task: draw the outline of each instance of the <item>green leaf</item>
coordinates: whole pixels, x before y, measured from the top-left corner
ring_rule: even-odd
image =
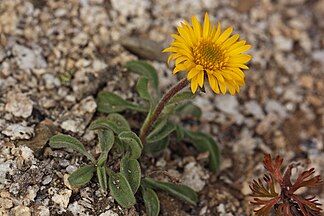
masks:
[[[141,141],[140,139],[134,132],[130,131],[122,131],[118,136],[118,137],[129,150],[129,159],[137,159],[140,157],[142,150],[143,146]]]
[[[209,153],[209,167],[211,171],[215,173],[218,169],[220,165],[220,151],[218,147],[218,145],[215,141],[210,135],[200,132],[192,132],[187,130],[183,128],[185,135],[191,142],[199,152],[204,152],[208,151]]]
[[[148,90],[148,85],[149,79],[143,76],[141,76],[138,81],[137,84],[137,90],[141,98],[142,98],[148,101],[151,101],[151,96]]]
[[[106,162],[108,155],[108,154],[114,143],[114,135],[112,131],[110,130],[106,130],[100,129],[98,132],[99,142],[101,150],[102,151],[100,156],[98,160],[97,159],[97,164],[98,166],[102,166]]]
[[[140,165],[138,161],[134,159],[129,159],[125,157],[121,160],[120,165],[120,171],[126,178],[129,183],[134,194],[136,193],[140,185],[141,179],[141,170]]]
[[[158,216],[160,211],[160,204],[159,199],[156,193],[150,188],[143,188],[142,192],[143,196],[144,203],[146,208],[146,212],[147,216]]]
[[[167,104],[168,105],[173,104],[177,103],[176,104],[190,100],[194,99],[196,95],[194,94],[190,91],[181,91],[171,98]]]
[[[156,125],[156,129],[155,129],[147,136],[146,141],[148,143],[154,143],[163,139],[166,137],[176,129],[176,125],[170,121],[166,122],[161,121],[161,125],[162,123],[163,125],[164,126]]]
[[[144,151],[149,153],[154,154],[158,153],[164,150],[168,145],[170,141],[170,137],[168,136],[164,138],[163,139],[156,142],[148,143],[147,142],[144,146]]]
[[[197,201],[198,201],[198,197],[197,193],[190,188],[190,187],[183,185],[157,181],[151,178],[147,178],[149,177],[143,179],[145,185],[146,185],[155,189],[158,189],[164,191],[173,196],[192,205],[196,205]]]
[[[177,141],[180,141],[184,139],[185,135],[185,133],[182,127],[178,125],[176,125],[176,133]]]
[[[127,120],[121,115],[117,113],[113,113],[111,114],[106,118],[109,120],[110,120],[116,124],[119,129],[120,130],[124,131],[128,131],[131,130]]]
[[[149,79],[153,88],[158,95],[160,94],[158,86],[159,86],[159,82],[157,73],[155,69],[149,64],[143,61],[130,61],[128,62],[127,62],[126,66],[128,70],[145,76],[145,77]]]
[[[128,182],[123,174],[119,173],[112,173],[109,177],[109,187],[111,194],[114,198],[121,206],[125,208],[129,208],[133,206],[136,202],[133,192]]]
[[[107,176],[105,166],[97,166],[97,175],[100,187],[103,191],[106,191],[108,186],[107,185]]]
[[[88,183],[92,178],[95,171],[96,170],[94,166],[90,165],[86,165],[86,166],[81,167],[74,171],[68,178],[68,180],[71,186],[74,187],[79,187],[84,185]]]
[[[100,129],[112,130],[117,135],[124,131],[129,131],[129,128],[125,128],[123,125],[119,126],[113,121],[109,119],[105,118],[101,118],[92,122],[89,127],[91,130]]]
[[[77,139],[73,137],[68,135],[59,134],[51,137],[50,140],[49,145],[54,148],[60,148],[64,147],[66,148],[70,148],[74,150],[79,152],[84,155],[90,160],[94,163],[96,163],[96,161],[94,157],[89,153],[86,150],[82,143]]]
[[[197,106],[190,102],[183,104],[179,104],[175,109],[175,113],[178,115],[185,116],[194,117],[192,118],[200,119],[200,118],[202,114],[201,109]]]
[[[131,110],[142,112],[147,112],[147,109],[143,107],[130,102],[125,100],[119,96],[113,93],[109,92],[101,92],[98,94],[97,101],[97,109],[99,112],[106,113],[112,113],[121,112],[128,109]]]

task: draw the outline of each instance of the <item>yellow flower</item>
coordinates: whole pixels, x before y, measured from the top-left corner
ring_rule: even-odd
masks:
[[[250,49],[252,45],[246,45],[246,40],[237,41],[239,37],[239,33],[229,37],[234,29],[231,27],[227,28],[223,33],[221,29],[219,22],[217,28],[215,24],[210,22],[208,14],[206,12],[203,26],[202,27],[195,16],[191,17],[192,25],[190,25],[186,20],[177,27],[179,33],[170,35],[176,40],[167,48],[162,52],[172,52],[168,59],[168,64],[171,60],[175,60],[175,67],[172,73],[176,73],[180,71],[188,71],[187,78],[191,83],[191,90],[194,94],[199,86],[202,88],[204,84],[205,75],[207,75],[210,87],[214,92],[218,94],[221,92],[225,94],[227,90],[233,95],[240,90],[239,86],[245,86],[243,69],[249,69],[245,64],[253,57],[242,53]]]

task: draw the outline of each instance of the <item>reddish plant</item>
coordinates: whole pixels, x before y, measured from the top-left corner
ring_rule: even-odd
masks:
[[[314,195],[313,197],[305,198],[294,193],[301,187],[317,187],[322,184],[322,180],[319,175],[312,177],[315,172],[314,167],[308,170],[303,172],[299,175],[294,183],[291,182],[291,177],[292,169],[298,165],[294,164],[290,164],[286,169],[282,175],[280,170],[283,160],[280,156],[277,156],[273,162],[271,157],[269,154],[265,154],[263,162],[265,168],[269,174],[265,174],[263,178],[265,185],[260,178],[258,180],[254,180],[250,186],[254,200],[250,203],[260,206],[255,212],[257,216],[263,216],[270,215],[270,212],[274,212],[276,215],[293,216],[316,216],[321,215],[321,205]],[[281,190],[278,194],[275,190],[275,186],[276,182],[280,186]]]

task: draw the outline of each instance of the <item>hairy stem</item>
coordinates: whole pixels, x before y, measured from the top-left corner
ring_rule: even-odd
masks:
[[[141,130],[140,131],[140,138],[143,144],[145,143],[145,139],[151,127],[155,122],[158,118],[163,110],[165,106],[172,97],[177,93],[187,86],[189,82],[188,82],[187,78],[185,78],[181,80],[175,85],[166,93],[165,93],[152,113],[148,115],[145,121],[142,126]]]

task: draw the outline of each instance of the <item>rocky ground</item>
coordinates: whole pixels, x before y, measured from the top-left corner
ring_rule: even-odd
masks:
[[[165,89],[177,81],[159,50],[171,41],[170,34],[176,31],[175,26],[183,19],[196,15],[202,20],[203,12],[208,11],[213,21],[220,21],[223,27],[232,25],[236,31],[254,47],[249,52],[253,57],[246,75],[247,86],[236,96],[214,94],[209,91],[197,97],[195,103],[203,109],[202,121],[191,124],[192,129],[211,133],[222,149],[222,163],[220,172],[215,176],[206,169],[206,155],[197,153],[190,145],[173,143],[163,154],[155,158],[144,156],[142,160],[148,171],[166,172],[171,177],[194,188],[200,194],[198,207],[190,207],[160,192],[162,215],[251,215],[253,208],[250,204],[248,183],[264,173],[262,162],[264,152],[283,155],[285,164],[296,161],[301,162],[304,167],[315,167],[318,174],[324,174],[324,21],[324,0],[318,0],[240,0],[226,1],[204,0],[75,0],[63,1],[55,0],[0,0],[0,215],[99,215],[103,216],[128,215],[145,215],[144,205],[140,202],[132,209],[121,209],[109,194],[100,191],[95,179],[80,190],[71,188],[67,181],[68,175],[87,160],[79,155],[65,150],[53,150],[47,145],[48,138],[59,131],[79,137],[94,154],[98,153],[95,134],[86,128],[97,115],[95,99],[97,92],[103,89],[115,92],[130,100],[137,100],[135,89],[136,76],[125,71],[123,67],[127,61],[139,58],[149,60],[159,72],[161,89]],[[312,190],[324,204],[324,189],[320,188]]]

